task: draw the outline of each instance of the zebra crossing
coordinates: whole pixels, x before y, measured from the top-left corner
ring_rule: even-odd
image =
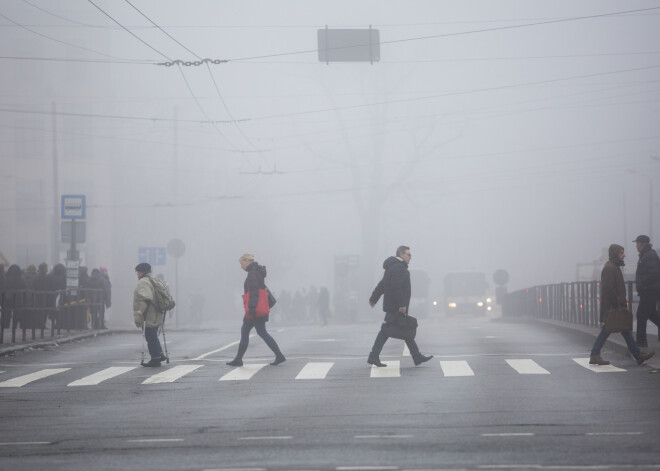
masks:
[[[106,368],[68,383],[67,387],[95,386],[139,369],[143,373],[148,370],[138,366],[120,367],[115,366]],[[182,364],[158,370],[142,381],[143,385],[166,383],[173,383],[203,367],[209,368],[209,365],[199,364]],[[34,372],[0,381],[0,388],[20,388],[72,370],[74,368],[47,368]],[[326,380],[337,363],[326,361],[324,362],[306,362],[294,377],[294,381]],[[219,377],[217,381],[248,381],[258,375],[268,363],[251,363],[230,370]],[[552,373],[532,359],[505,359],[503,364],[510,367],[511,371],[521,375],[548,375]],[[437,362],[444,377],[475,377],[475,372],[466,360],[441,360]],[[402,376],[401,360],[387,360],[387,367],[372,366],[369,370],[368,378],[398,378]],[[573,364],[595,373],[620,373],[628,370],[612,365],[590,365],[588,358],[572,358]]]

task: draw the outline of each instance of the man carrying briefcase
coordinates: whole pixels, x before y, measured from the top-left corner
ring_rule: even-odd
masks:
[[[400,338],[404,339],[416,366],[431,359],[432,355],[426,356],[421,354],[414,338],[414,331],[411,327],[416,327],[416,323],[413,318],[406,319],[411,296],[411,289],[410,274],[408,270],[408,265],[411,259],[410,247],[401,246],[397,249],[396,256],[388,257],[383,264],[385,272],[383,277],[374,290],[368,303],[373,308],[383,294],[383,308],[385,317],[368,358],[368,363],[380,367],[388,366],[380,361],[379,356],[388,338],[397,332],[401,333]]]

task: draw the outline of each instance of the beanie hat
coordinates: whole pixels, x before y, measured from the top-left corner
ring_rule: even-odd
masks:
[[[135,267],[135,271],[137,272],[144,273],[151,273],[152,269],[150,264],[145,262],[139,264]]]

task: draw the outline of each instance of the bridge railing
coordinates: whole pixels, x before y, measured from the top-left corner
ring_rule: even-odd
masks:
[[[508,293],[504,298],[502,304],[502,314],[506,317],[529,317],[561,321],[569,323],[595,327],[599,325],[600,313],[600,283],[596,281],[576,282],[536,286]],[[629,280],[626,284],[628,293],[629,307],[634,310],[634,305],[638,302],[634,294],[634,282]]]

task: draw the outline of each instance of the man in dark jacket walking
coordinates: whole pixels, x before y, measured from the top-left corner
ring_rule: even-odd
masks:
[[[374,290],[368,302],[373,308],[383,294],[383,310],[386,314],[380,330],[376,338],[371,352],[368,358],[368,363],[380,367],[388,366],[380,361],[379,356],[386,342],[389,337],[385,331],[386,325],[397,321],[399,315],[407,315],[411,296],[411,289],[410,274],[408,270],[408,265],[411,259],[410,247],[401,246],[397,249],[395,257],[388,257],[383,264],[385,272],[383,277]],[[416,366],[431,359],[433,355],[427,356],[422,355],[414,339],[409,339],[406,343]]]
[[[660,326],[660,317],[657,312],[656,305],[660,295],[660,258],[650,242],[650,238],[645,235],[640,235],[632,242],[636,242],[636,246],[639,253],[639,258],[636,271],[636,286],[639,296],[639,303],[637,311],[637,336],[636,340],[639,347],[648,347],[646,331],[647,329],[647,321],[651,320],[656,326]]]

